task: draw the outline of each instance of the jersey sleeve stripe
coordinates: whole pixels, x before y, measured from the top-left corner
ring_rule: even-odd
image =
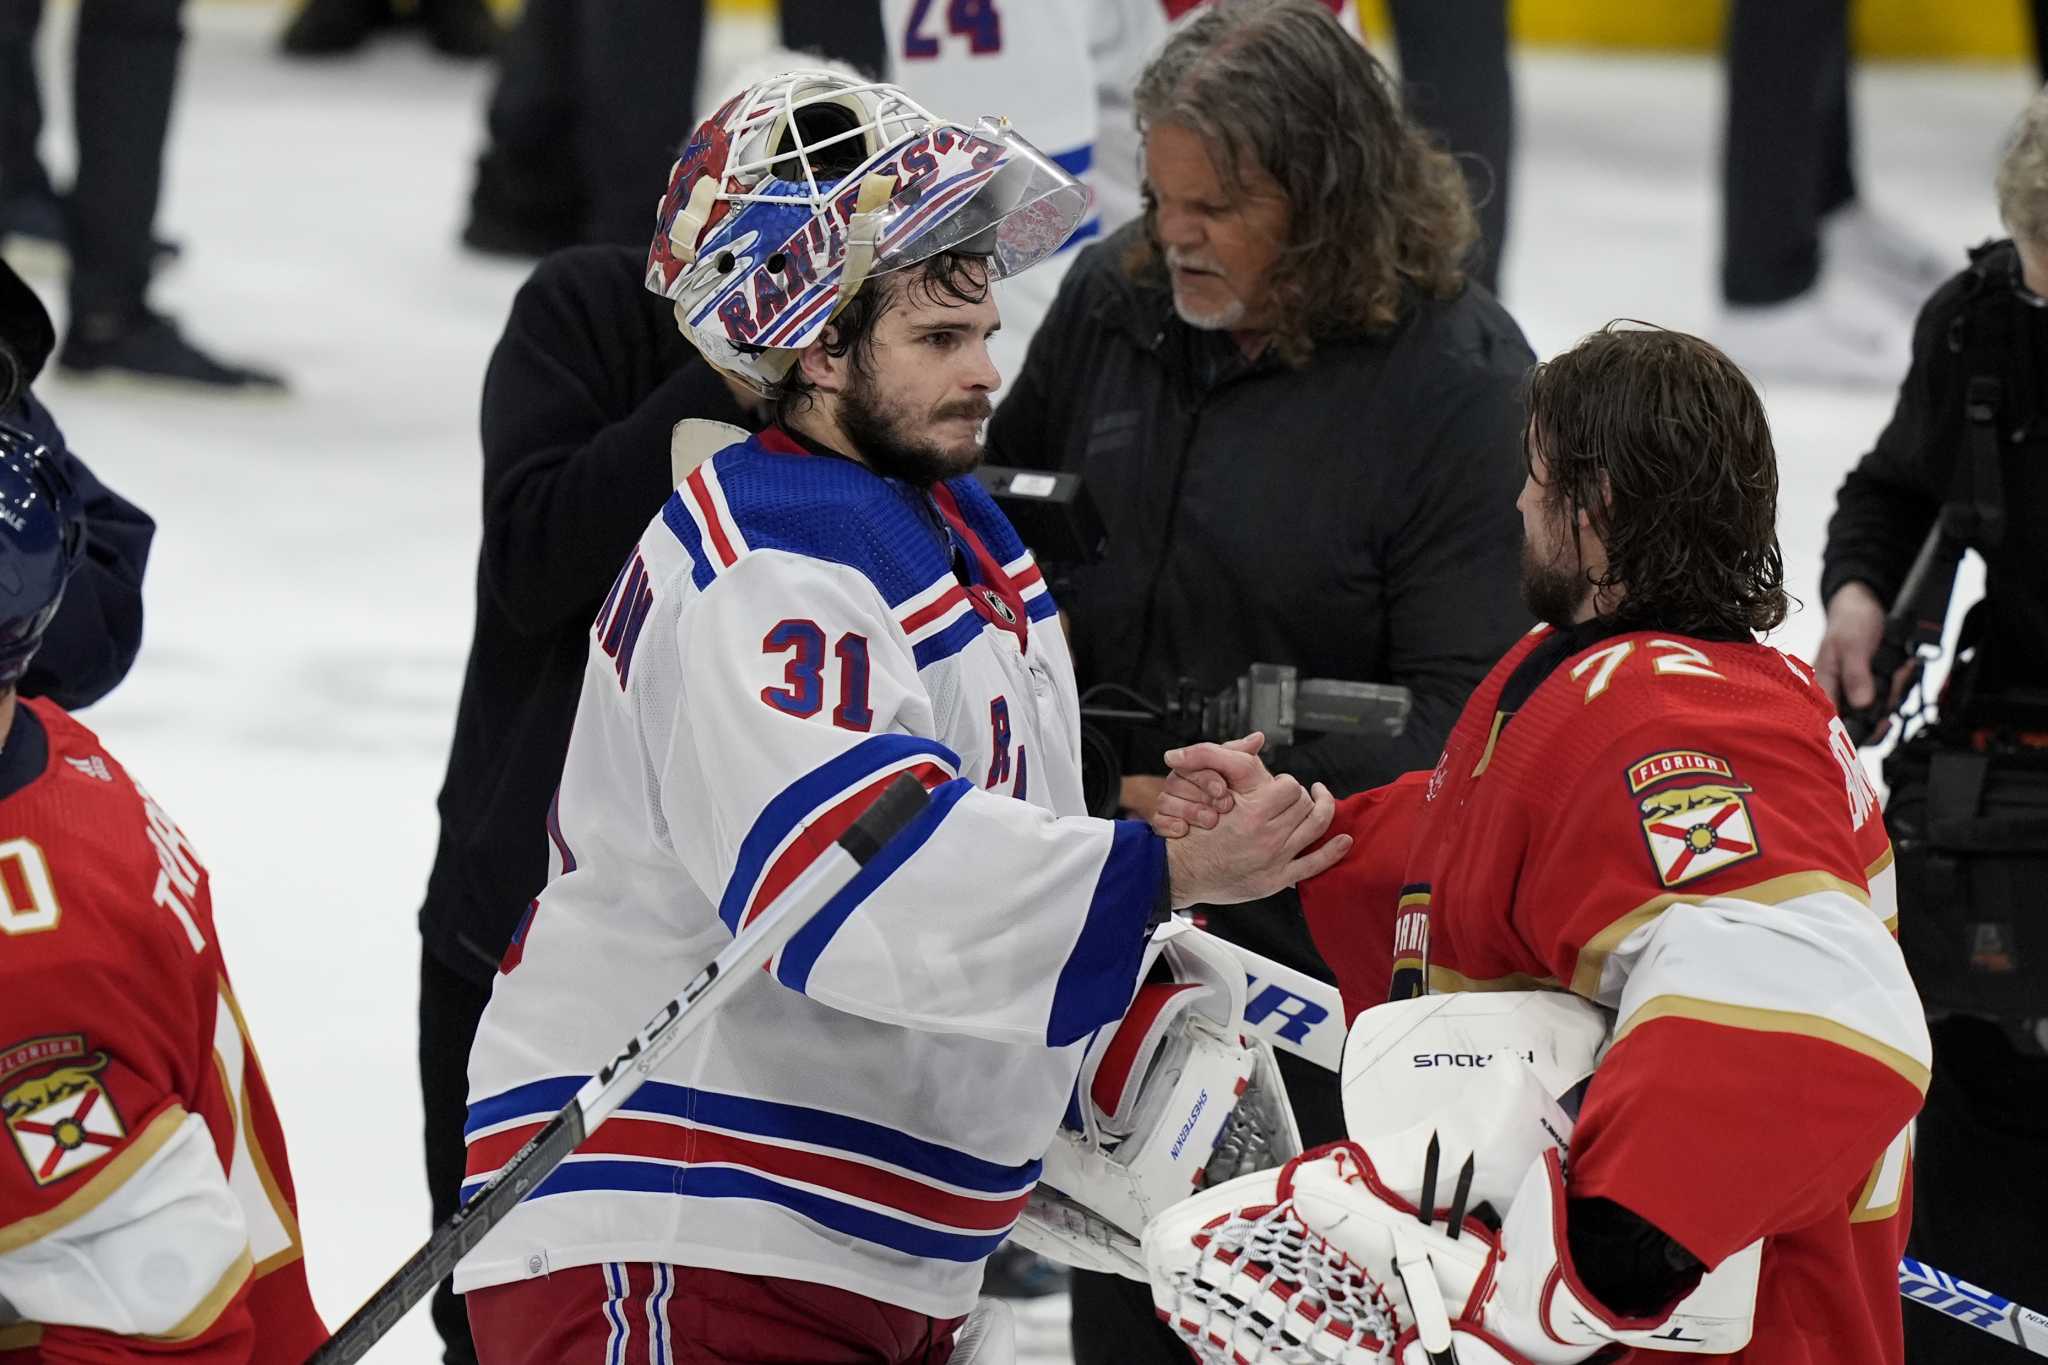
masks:
[[[167,1332],[146,1339],[154,1341],[181,1342],[189,1341],[206,1333],[229,1307],[254,1275],[254,1264],[250,1251],[245,1250],[187,1316]]]
[[[1098,876],[1085,920],[1056,982],[1045,1033],[1049,1047],[1063,1047],[1084,1037],[1104,1023],[1121,1015],[1131,999],[1145,942],[1143,930],[1166,885],[1165,842],[1140,821],[1115,821],[1110,846]]]
[[[1659,1019],[1678,1018],[1753,1031],[1799,1035],[1827,1042],[1870,1058],[1899,1075],[1924,1095],[1930,1080],[1930,1067],[1907,1053],[1824,1016],[1796,1011],[1754,1007],[1674,995],[1661,995],[1644,1002],[1623,1021],[1613,1037],[1616,1045],[1638,1028]]]
[[[671,495],[662,510],[662,520],[692,560],[692,581],[699,591],[706,589],[715,579],[717,570],[705,546],[702,532],[685,503],[680,490]]]
[[[907,772],[929,790],[951,781],[952,774],[934,763],[924,762],[885,773],[809,822],[777,855],[749,902],[743,923],[749,923],[864,812],[897,777]]]
[[[801,1144],[859,1158],[965,1191],[1005,1196],[1029,1190],[1039,1179],[1043,1164],[1035,1160],[1017,1165],[1004,1165],[861,1118],[824,1109],[649,1080],[622,1106],[621,1113],[664,1118],[787,1144]],[[466,1126],[468,1142],[520,1123],[540,1126],[568,1103],[587,1077],[560,1076],[529,1083],[473,1103]]]
[[[959,771],[959,755],[935,741],[899,733],[871,736],[797,779],[769,802],[741,842],[735,868],[720,899],[719,916],[729,930],[736,933],[769,867],[777,865],[778,854],[803,834],[804,829],[851,796],[855,798],[879,778],[916,765],[936,762],[948,776]],[[809,860],[789,871],[794,877]]]
[[[716,555],[719,568],[730,568],[737,560],[732,534],[727,530],[730,521],[719,512],[722,499],[714,498],[705,465],[700,464],[687,476],[686,485],[690,491],[692,503]]]
[[[186,1109],[173,1102],[158,1114],[117,1153],[103,1164],[82,1187],[48,1210],[22,1218],[0,1228],[0,1256],[52,1235],[93,1211],[146,1165],[179,1131],[188,1115]]]
[[[794,990],[804,991],[816,962],[848,918],[909,858],[925,846],[960,800],[974,789],[966,779],[956,778],[933,790],[926,808],[863,867],[848,884],[797,931],[771,965],[777,979]]]

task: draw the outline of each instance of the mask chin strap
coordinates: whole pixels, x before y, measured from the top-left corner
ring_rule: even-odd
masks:
[[[866,281],[874,265],[878,251],[878,240],[883,224],[882,212],[895,193],[897,181],[893,176],[870,175],[862,183],[850,223],[838,297],[830,317],[836,317],[852,300]]]

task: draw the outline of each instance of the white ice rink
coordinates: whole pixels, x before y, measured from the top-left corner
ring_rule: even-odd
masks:
[[[272,54],[278,15],[266,6],[193,3],[162,228],[186,249],[155,295],[203,344],[289,373],[289,399],[237,401],[68,384],[52,369],[37,389],[96,472],[155,516],[160,529],[148,575],[146,646],[130,679],[86,719],[180,821],[209,864],[226,953],[287,1127],[313,1287],[330,1324],[339,1323],[427,1232],[414,1061],[418,907],[435,841],[437,794],[469,635],[479,522],[478,392],[487,357],[525,268],[470,257],[455,246],[479,139],[487,75],[395,41],[340,65],[288,66]],[[1520,153],[1505,297],[1539,353],[1550,354],[1617,315],[1709,330],[1718,211],[1714,177],[1720,94],[1717,66],[1705,58],[1629,58],[1541,52],[1519,57]],[[2002,130],[2031,89],[2020,66],[1865,67],[1856,79],[1865,198],[1955,251],[1996,231],[1989,184]],[[1769,389],[1783,472],[1782,532],[1792,587],[1806,602],[1779,642],[1808,656],[1818,639],[1817,560],[1834,487],[1889,414],[1890,394]],[[73,10],[58,6],[45,36],[53,161],[68,167],[68,42]],[[439,1359],[424,1310],[416,1311],[371,1357],[388,1363]],[[1032,1360],[1065,1359],[1057,1305],[1038,1306]],[[762,29],[727,22],[713,45],[714,64],[762,44]],[[55,306],[59,280],[45,272],[34,280]]]

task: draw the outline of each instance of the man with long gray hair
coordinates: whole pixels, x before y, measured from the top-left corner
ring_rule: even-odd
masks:
[[[1997,206],[2011,239],[1987,244],[1924,305],[1914,333],[1913,361],[1891,421],[1841,487],[1824,554],[1822,588],[1828,623],[1816,670],[1845,713],[1887,714],[1901,690],[1892,677],[1872,675],[1886,616],[1938,516],[1984,558],[1986,593],[1962,625],[1960,652],[1935,707],[1884,765],[1890,793],[1885,815],[1898,853],[1900,937],[1928,1010],[1936,1065],[1917,1133],[1913,1254],[1950,1273],[2023,1299],[2048,1287],[2048,1119],[2038,1098],[2048,1086],[2048,983],[2037,889],[2048,874],[2048,845],[2039,820],[2048,781],[2048,566],[2021,530],[2048,511],[2048,96],[2041,90],[2019,117],[1995,178]],[[1931,1312],[1907,1315],[1907,1358],[1921,1365],[1981,1359],[1979,1334]]]
[[[1529,623],[1519,607],[1515,499],[1522,479],[1518,385],[1533,357],[1513,319],[1465,272],[1475,221],[1460,170],[1401,110],[1396,82],[1317,0],[1218,0],[1179,28],[1143,74],[1134,103],[1145,156],[1145,216],[1089,249],[1072,269],[987,437],[995,461],[1082,474],[1107,524],[1107,553],[1099,562],[1056,567],[1082,689],[1119,688],[1158,703],[1189,682],[1204,693],[1228,687],[1255,662],[1294,665],[1304,675],[1402,685],[1414,693],[1403,735],[1303,734],[1262,754],[1268,767],[1351,794],[1433,762],[1453,718],[1489,663]],[[1073,1295],[1077,1361],[1183,1361],[1186,1353],[1156,1323],[1143,1285],[1079,1273]],[[1162,752],[1191,737],[1166,726],[1124,723],[1103,735],[1124,775],[1105,790],[1123,812],[1149,817],[1165,778]],[[1203,910],[1209,928],[1297,969],[1324,974],[1291,894],[1255,912]],[[1305,1142],[1342,1136],[1335,1077],[1281,1057]]]

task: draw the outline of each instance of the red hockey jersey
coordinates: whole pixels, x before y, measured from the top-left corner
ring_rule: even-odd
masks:
[[[41,773],[0,800],[0,1098],[10,1151],[0,1152],[0,1362],[129,1360],[139,1350],[183,1360],[300,1362],[327,1336],[306,1286],[293,1189],[279,1122],[223,964],[211,911],[207,874],[176,825],[85,728],[51,703],[20,702],[47,737]]]
[[[1358,840],[1346,863],[1300,888],[1316,942],[1340,980],[1348,1012],[1429,991],[1565,988],[1615,1012],[1614,1035],[1581,1109],[1567,1178],[1573,1194],[1611,1198],[1647,1219],[1711,1267],[1758,1238],[1766,1239],[1753,1343],[1735,1358],[1753,1365],[1897,1362],[1903,1357],[1896,1271],[1910,1217],[1908,1127],[1927,1086],[1931,1051],[1917,998],[1897,949],[1891,854],[1876,795],[1833,709],[1800,662],[1770,647],[1581,627],[1567,634],[1541,627],[1511,649],[1469,701],[1433,773],[1415,773],[1341,804],[1335,827]]]

